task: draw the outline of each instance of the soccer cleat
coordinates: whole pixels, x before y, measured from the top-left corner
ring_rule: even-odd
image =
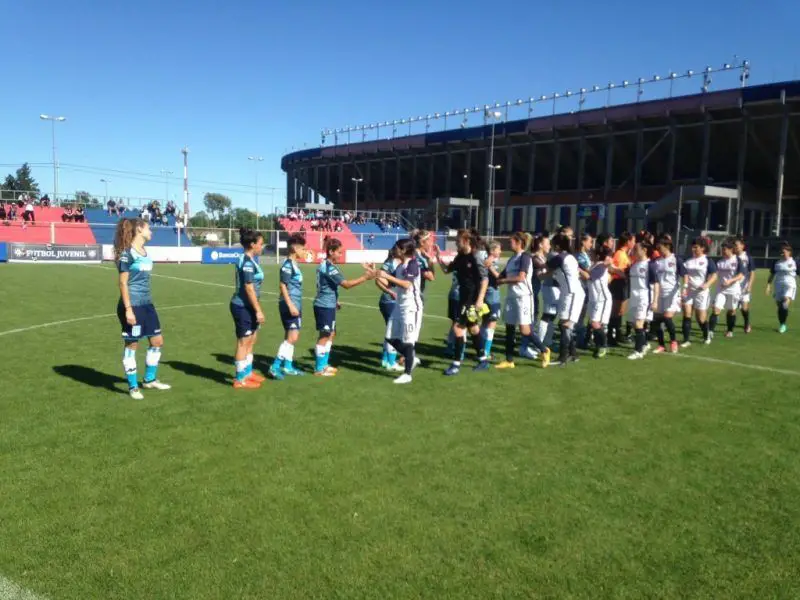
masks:
[[[787,328],[786,324],[781,324],[778,330],[779,333],[783,334],[787,332]]]
[[[549,348],[545,348],[545,351],[541,353],[541,364],[542,368],[547,368],[551,361],[551,356],[552,352]]]
[[[505,360],[494,366],[497,369],[514,369],[515,367],[515,363],[507,360]]]
[[[687,340],[680,345],[681,348],[689,348],[692,344],[692,342],[688,340]]]
[[[643,348],[643,355],[647,355],[651,351],[651,347],[649,343],[646,343]]]
[[[630,360],[640,360],[644,358],[644,354],[639,352],[635,351],[627,357],[629,361]]]
[[[473,367],[473,371],[486,371],[490,368],[490,363],[484,358],[483,358],[479,360],[478,364]]]
[[[395,384],[407,384],[412,382],[412,376],[409,374],[404,373],[392,381]]]
[[[412,370],[415,369],[421,365],[421,360],[417,357],[415,355],[413,363]]]
[[[711,343],[711,337],[709,337],[704,339],[704,344],[706,345],[710,345]]]
[[[385,360],[382,360],[381,364],[381,368],[386,369],[390,368],[389,367],[389,363]]]
[[[598,348],[595,350],[594,357],[600,359],[606,357],[608,352],[607,348],[603,347],[602,348]]]
[[[451,365],[444,373],[445,376],[454,376],[460,373],[460,365],[452,364]]]
[[[659,345],[653,352],[655,353],[653,354],[661,354],[666,352],[666,350],[664,346]]]
[[[403,366],[397,363],[387,366],[387,370],[397,372],[402,372],[405,370]]]
[[[567,360],[567,362],[574,363],[576,363],[580,361],[580,358],[577,356],[569,356]]]
[[[284,379],[284,374],[281,369],[281,368],[274,364],[269,368],[269,377],[277,381],[280,381]],[[252,379],[252,377],[248,377],[247,379]]]
[[[247,376],[247,380],[248,379],[255,381],[259,383],[263,383],[267,379],[263,375],[253,372]]]
[[[749,323],[746,327],[745,325],[744,331],[747,335],[748,334],[752,332],[752,327]]]
[[[234,389],[259,389],[262,384],[252,380],[247,379],[243,380],[238,380],[238,379],[234,381],[233,386]]]
[[[139,388],[129,389],[129,396],[134,400],[142,400],[145,398],[144,397]]]
[[[293,376],[302,376],[306,374],[301,370],[297,369],[292,365],[289,366],[284,366],[282,370],[284,375]]]
[[[678,351],[678,346],[677,341],[672,341],[670,344],[670,353],[677,353]]]
[[[157,380],[154,380],[149,382],[145,381],[141,384],[145,389],[166,390],[172,389],[170,385],[163,383]]]
[[[725,337],[728,338],[733,338],[733,333],[732,331],[728,331],[725,333]]]
[[[337,371],[334,367],[326,366],[323,370],[314,372],[314,376],[327,377],[332,377],[336,375]]]

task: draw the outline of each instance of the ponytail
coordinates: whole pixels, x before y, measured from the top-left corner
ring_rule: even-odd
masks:
[[[130,248],[137,232],[146,224],[142,218],[123,218],[117,224],[115,232],[113,244],[114,248],[114,258],[115,262],[119,262],[121,255]]]

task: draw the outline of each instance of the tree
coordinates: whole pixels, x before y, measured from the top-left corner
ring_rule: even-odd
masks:
[[[39,194],[39,188],[38,184],[33,177],[28,163],[24,163],[16,172],[16,189],[20,191],[24,191],[34,198],[38,198]]]
[[[232,205],[232,201],[229,197],[222,194],[209,192],[204,195],[204,205],[208,211],[219,219],[225,211],[230,209]]]
[[[92,204],[92,195],[85,191],[75,191],[75,203],[83,205],[87,205],[87,206]]]
[[[0,186],[0,200],[11,200],[15,199],[16,181],[13,175],[10,174],[6,176],[4,181]]]
[[[192,227],[197,227],[204,228],[209,226],[210,222],[209,217],[205,211],[201,211],[189,218],[189,225]]]

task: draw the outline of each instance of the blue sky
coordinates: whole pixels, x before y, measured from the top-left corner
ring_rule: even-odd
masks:
[[[291,149],[318,146],[322,129],[382,121],[617,81],[719,65],[738,56],[752,61],[751,84],[800,78],[800,4],[794,0],[673,2],[509,1],[497,4],[476,1],[412,0],[382,2],[378,0],[236,1],[64,2],[29,0],[3,3],[4,92],[0,107],[0,169],[3,175],[25,160],[36,165],[33,171],[43,190],[52,190],[51,127],[37,118],[40,113],[65,115],[69,120],[57,126],[61,193],[84,189],[102,196],[106,177],[111,195],[163,198],[166,189],[159,170],[171,170],[170,194],[181,198],[182,145],[190,146],[190,172],[193,212],[207,190],[228,193],[237,205],[253,207],[255,170],[247,155],[261,155],[259,186],[279,188],[275,202],[284,197],[285,181],[279,158]],[[719,76],[711,88],[736,85],[735,77]],[[692,80],[675,91],[696,91],[700,81]],[[269,193],[261,189],[261,210],[269,204]]]

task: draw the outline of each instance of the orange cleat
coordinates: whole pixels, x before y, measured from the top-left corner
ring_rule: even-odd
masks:
[[[261,383],[250,379],[240,380],[236,379],[233,384],[234,389],[258,389],[261,387]]]
[[[266,381],[266,377],[262,375],[255,372],[252,372],[249,376],[248,374],[247,380],[253,381],[258,383],[260,384]]]

